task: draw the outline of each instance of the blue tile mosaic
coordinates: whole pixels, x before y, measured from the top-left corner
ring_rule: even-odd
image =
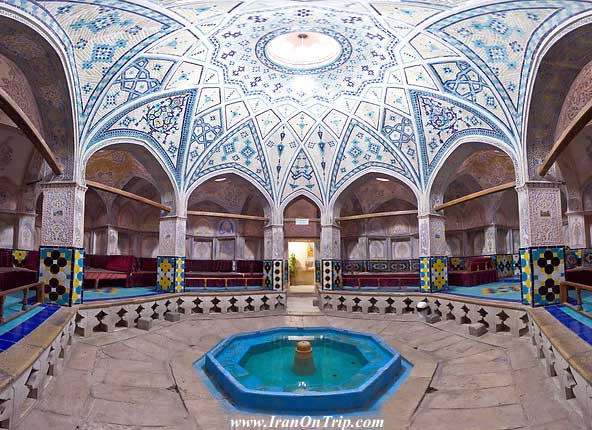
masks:
[[[546,310],[564,325],[586,342],[592,345],[592,320],[563,305],[548,306]]]
[[[42,324],[59,309],[59,306],[45,305],[40,305],[35,308],[0,327],[0,352],[3,352],[18,342],[33,331]]]

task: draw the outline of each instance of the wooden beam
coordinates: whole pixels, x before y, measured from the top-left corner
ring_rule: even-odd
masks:
[[[166,212],[171,212],[171,207],[164,205],[160,203],[138,195],[133,193],[129,192],[90,180],[86,180],[86,186],[96,189],[114,194],[146,204],[157,208],[162,210]]]
[[[492,194],[504,191],[515,187],[515,183],[511,182],[489,188],[467,195],[461,197],[439,205],[437,205],[433,208],[437,211],[469,201],[475,199]]]
[[[556,141],[544,160],[543,164],[538,167],[538,172],[540,176],[546,175],[553,164],[561,154],[574,139],[586,126],[592,119],[592,100],[590,100],[580,111],[576,117],[572,120]]]
[[[187,211],[187,216],[198,216],[215,217],[222,218],[239,219],[255,221],[260,221],[267,222],[269,219],[265,217],[238,214],[222,213],[217,212],[197,211]]]
[[[307,218],[303,217],[301,218],[284,218],[283,221],[286,222],[296,222],[297,219],[309,219],[307,220],[311,223],[317,223],[321,221],[320,218]]]
[[[54,173],[57,175],[62,175],[62,169],[56,157],[42,136],[33,123],[15,101],[4,89],[0,88],[0,107],[25,135],[31,141],[35,148],[39,151]]]
[[[390,217],[408,215],[417,215],[417,210],[404,210],[402,211],[395,211],[376,213],[356,215],[340,217],[336,217],[336,221],[347,221],[367,219],[373,218],[386,217]]]

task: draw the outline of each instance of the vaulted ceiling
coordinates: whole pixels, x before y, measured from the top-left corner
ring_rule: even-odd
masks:
[[[140,141],[152,148],[177,182],[176,188],[184,193],[205,179],[222,172],[234,172],[248,179],[278,204],[304,191],[327,203],[357,177],[372,169],[398,178],[418,193],[424,192],[445,157],[462,141],[492,142],[517,160],[524,158],[523,139],[524,112],[534,61],[542,40],[567,19],[592,10],[592,2],[564,0],[396,2],[390,1],[190,1],[9,1],[11,5],[39,18],[64,44],[75,81],[77,121],[81,154],[87,154],[112,142]],[[280,65],[270,57],[267,46],[277,36],[296,31],[322,33],[339,44],[338,55],[325,65],[304,70]]]

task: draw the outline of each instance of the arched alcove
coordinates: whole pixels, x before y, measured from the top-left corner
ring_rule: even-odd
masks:
[[[188,211],[186,251],[187,258],[201,260],[263,260],[264,231],[265,222],[257,219],[269,216],[271,209],[268,199],[254,184],[242,176],[235,174],[226,174],[216,176],[202,182],[192,189],[188,197],[187,206]],[[205,212],[222,214],[251,216],[256,219],[227,218],[218,216],[192,215],[192,212]]]
[[[417,212],[410,214],[386,217],[368,218],[340,222],[341,227],[342,259],[347,260],[384,260],[407,259],[418,257],[418,229]],[[417,198],[413,190],[405,183],[390,175],[374,172],[369,172],[356,180],[343,189],[336,199],[333,208],[333,218],[377,213],[408,211],[417,211]]]

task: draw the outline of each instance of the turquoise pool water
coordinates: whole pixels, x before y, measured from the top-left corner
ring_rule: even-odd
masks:
[[[203,366],[206,375],[236,408],[252,411],[271,412],[278,414],[351,412],[369,410],[382,396],[394,387],[398,387],[408,374],[410,366],[399,354],[377,336],[333,328],[279,328],[230,336],[205,355]],[[296,343],[303,340],[309,341],[312,346],[315,368],[313,374],[301,375],[293,369]]]
[[[353,375],[359,374],[368,361],[357,348],[351,346],[327,337],[308,338],[312,345],[314,358],[315,372],[309,375],[296,375],[293,370],[296,340],[285,337],[273,342],[251,348],[239,363],[248,374],[234,374],[238,381],[248,388],[287,392],[304,391],[332,391],[336,389],[348,389],[356,387],[359,383]],[[389,359],[385,351],[378,359],[383,361]],[[259,375],[256,380],[251,375]],[[274,366],[268,366],[271,361]]]

